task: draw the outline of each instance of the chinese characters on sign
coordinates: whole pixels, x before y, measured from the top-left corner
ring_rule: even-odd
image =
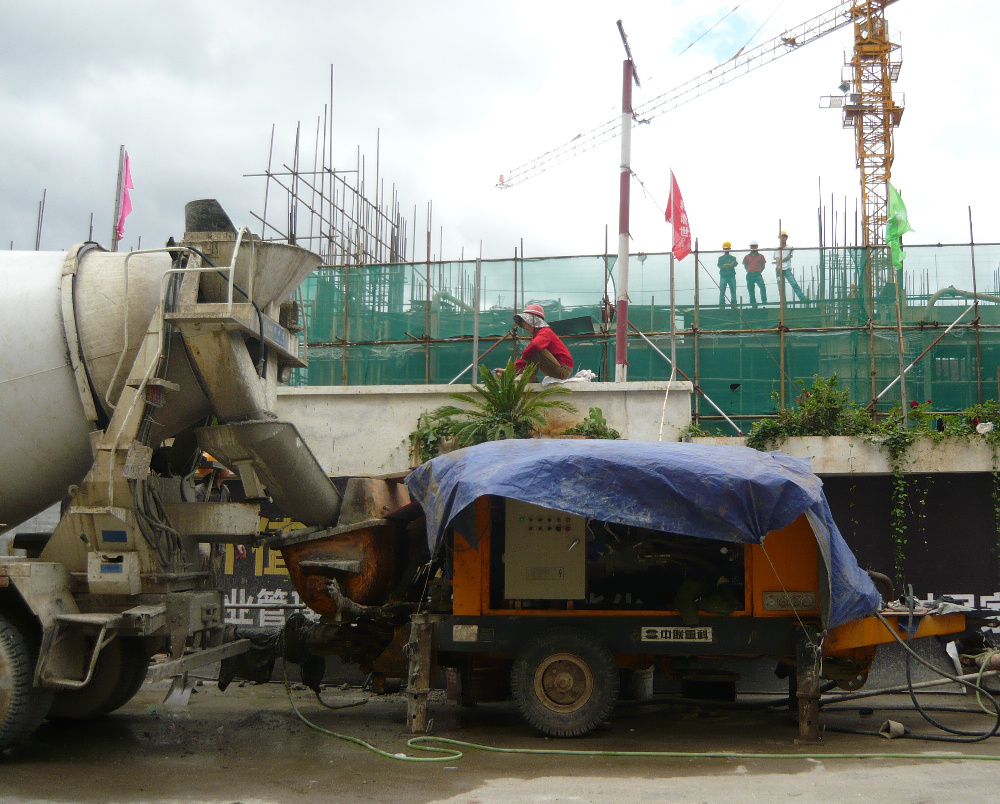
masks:
[[[709,627],[642,627],[641,632],[641,642],[694,642],[711,643],[713,639],[713,629]]]
[[[238,558],[233,545],[226,545],[220,586],[229,590],[224,599],[225,619],[226,624],[267,627],[284,625],[288,613],[306,608],[289,581],[288,573],[280,552],[266,547],[255,547],[247,553],[245,558]]]
[[[271,626],[283,627],[288,611],[305,608],[301,601],[297,592],[289,592],[283,589],[261,589],[254,594],[248,594],[246,589],[232,587],[224,599],[225,623],[234,625]]]

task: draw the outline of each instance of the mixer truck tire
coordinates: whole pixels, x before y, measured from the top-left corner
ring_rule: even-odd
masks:
[[[580,737],[608,721],[617,702],[619,690],[619,671],[612,654],[603,643],[586,631],[574,628],[557,628],[545,632],[528,641],[514,662],[511,673],[511,689],[520,711],[526,721],[544,734],[554,737]]]
[[[85,720],[95,719],[114,711],[129,701],[140,689],[147,675],[149,659],[143,640],[133,637],[119,637],[110,642],[101,652],[90,683],[81,689],[57,692],[48,713],[48,719]]]
[[[0,751],[26,738],[41,724],[52,701],[52,692],[32,687],[37,653],[27,630],[20,627],[17,622],[0,614]]]

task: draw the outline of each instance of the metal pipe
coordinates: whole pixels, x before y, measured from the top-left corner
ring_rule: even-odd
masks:
[[[482,355],[480,359],[485,357],[504,341],[507,337],[512,335],[516,330],[516,326],[506,333]],[[474,367],[475,363],[468,366],[464,369],[449,382],[448,385],[452,385],[462,376],[468,371]]]
[[[43,194],[39,206],[37,220],[35,246],[35,251],[40,251],[41,236],[44,218],[45,205],[47,190],[43,188]]]
[[[425,384],[430,384],[430,303],[431,299],[430,280],[431,245],[432,231],[431,227],[432,211],[432,202],[428,201],[426,240],[425,281],[426,285],[425,302],[425,331],[424,335],[425,343]]]
[[[347,356],[348,352],[348,339],[349,331],[348,327],[349,315],[349,270],[350,266],[348,261],[343,267],[344,290],[343,340],[342,365],[342,374],[341,385],[346,387],[348,370],[347,367],[348,360]]]
[[[513,277],[513,297],[512,310],[515,314],[519,312],[518,301],[518,257],[519,251],[517,246],[514,249]],[[516,354],[517,348],[517,328],[515,324],[513,330],[514,334],[513,341],[514,351]]]
[[[786,363],[785,316],[785,301],[783,267],[783,246],[779,235],[779,255],[777,268],[779,297],[779,339],[780,403],[782,409],[786,407],[785,385],[787,378],[785,367]],[[779,218],[779,234],[781,230],[782,222]]]
[[[118,222],[120,218],[122,199],[122,195],[124,180],[125,150],[125,145],[120,145],[118,174],[116,188],[115,203],[112,224],[111,252],[118,252]]]
[[[957,289],[953,285],[946,288],[942,288],[929,296],[925,312],[925,317],[929,314],[931,309],[940,298],[955,298],[976,299],[993,302],[1000,304],[1000,296]]]
[[[867,238],[867,231],[865,231],[865,282],[867,286],[867,304],[869,331],[869,353],[873,418],[877,419],[877,410],[874,406],[878,400],[877,393],[877,368],[875,350],[874,315],[874,301],[873,274],[871,262],[872,250]]]
[[[670,258],[670,313],[671,317],[670,326],[671,350],[671,363],[672,369],[670,381],[674,381],[676,373],[676,310],[675,287],[675,260],[672,252]]]
[[[973,319],[973,324],[975,328],[976,362],[977,390],[977,403],[981,405],[983,401],[982,376],[982,360],[980,331],[979,324],[980,320],[978,306],[977,279],[976,269],[974,236],[971,207],[968,207],[971,260],[975,312]]]
[[[478,372],[479,352],[480,300],[481,274],[482,246],[482,241],[480,241],[480,253],[476,260],[475,271],[475,284],[473,294],[474,299],[473,324],[473,360],[472,364],[473,376],[473,384],[475,384]]]
[[[740,435],[744,435],[743,431],[728,417],[701,388],[692,382],[694,390],[700,395],[706,399],[709,403]],[[666,360],[673,365],[669,358],[638,329],[631,323],[628,325],[658,354]],[[675,370],[687,381],[691,382],[690,378],[680,369]]]
[[[943,678],[928,681],[915,683],[911,685],[902,685],[874,690],[833,696],[822,700],[820,705],[872,697],[884,694],[891,694],[910,691],[908,689],[923,689],[955,683],[952,678]],[[978,672],[954,677],[964,681],[977,681],[982,678],[986,678],[998,675],[1000,671],[987,671],[982,673]]]
[[[694,248],[695,263],[694,300],[694,320],[692,330],[692,334],[694,358],[694,383],[698,385],[700,374],[700,355],[699,330],[700,318],[699,314],[700,306],[700,295],[699,268],[700,264],[698,239],[695,237]],[[699,408],[699,400],[696,394],[694,401],[694,421],[698,422]],[[736,304],[735,292],[733,292],[732,302],[734,309]]]
[[[623,62],[623,82],[621,128],[620,199],[619,218],[619,238],[617,264],[618,280],[616,284],[616,351],[615,382],[627,382],[628,298],[630,180],[631,176],[630,163],[633,65],[630,57]],[[621,32],[621,20],[618,24]]]
[[[959,321],[973,309],[974,305],[970,305],[944,332],[940,335],[916,358],[903,370],[903,374],[910,371],[927,353],[957,325]],[[870,408],[874,405],[901,379],[899,375],[881,392],[875,398],[866,408]]]
[[[868,330],[868,326],[855,327],[849,326],[812,327],[789,328],[788,332],[864,332]],[[358,346],[410,344],[415,341],[422,344],[425,338],[407,333],[409,339],[394,339],[359,341],[353,341],[351,345]],[[698,330],[698,336],[748,334],[773,331],[756,329],[731,329],[709,330]],[[310,348],[341,346],[343,341],[320,341],[307,343]],[[432,339],[432,343],[453,343],[471,339],[470,335],[451,338],[440,338]],[[566,335],[561,336],[564,340],[571,339],[581,340],[599,338],[600,333],[590,334]],[[875,332],[893,330],[894,326],[871,326]],[[669,336],[669,330],[645,333],[651,336]],[[677,335],[695,335],[693,330],[677,330]],[[492,336],[481,336],[481,340]]]

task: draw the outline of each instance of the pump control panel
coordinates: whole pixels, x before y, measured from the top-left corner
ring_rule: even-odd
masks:
[[[505,598],[510,600],[541,599],[579,600],[586,598],[586,521],[584,517],[510,499],[506,501],[504,560],[505,568]]]

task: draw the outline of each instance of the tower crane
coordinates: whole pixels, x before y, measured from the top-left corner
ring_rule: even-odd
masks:
[[[854,128],[857,164],[861,174],[862,222],[863,246],[885,244],[884,234],[887,218],[888,185],[894,154],[893,130],[899,125],[903,110],[903,98],[893,99],[892,85],[898,78],[901,67],[899,45],[891,41],[885,17],[885,6],[896,0],[855,0],[851,14],[854,25],[855,43],[851,60],[845,64],[842,88],[844,95],[821,97],[820,106],[826,108],[843,108],[843,128]]]
[[[843,108],[844,128],[855,127],[857,162],[861,172],[861,196],[863,200],[864,246],[883,243],[886,218],[887,188],[893,156],[893,130],[899,124],[903,107],[892,99],[892,84],[897,79],[901,63],[898,44],[890,42],[884,8],[897,0],[843,0],[833,8],[751,49],[742,49],[730,59],[635,108],[632,120],[647,122],[734,80],[832,32],[853,23],[855,30],[854,56],[846,67],[852,71],[845,88],[852,90],[843,97],[825,97],[825,107]],[[504,189],[511,188],[552,167],[618,136],[621,129],[621,118],[615,118],[501,175],[497,187]]]

